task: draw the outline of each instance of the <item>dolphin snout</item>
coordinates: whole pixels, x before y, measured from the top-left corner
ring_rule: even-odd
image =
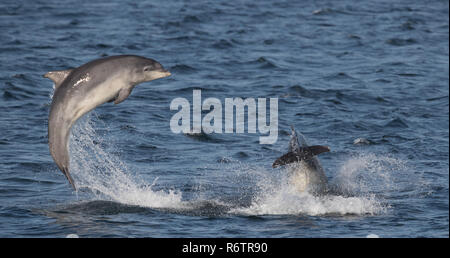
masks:
[[[161,71],[166,77],[171,75],[171,74],[168,70],[164,69],[161,70]]]
[[[150,75],[149,81],[152,80],[163,78],[170,76],[172,74],[169,71],[163,68],[159,68],[161,69],[156,69],[151,72]]]

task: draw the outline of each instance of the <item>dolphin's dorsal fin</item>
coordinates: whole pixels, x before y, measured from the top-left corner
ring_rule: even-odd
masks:
[[[292,124],[291,126],[291,139],[290,144],[289,151],[297,149],[299,147],[305,147],[309,146],[303,134],[301,133],[296,132]],[[291,149],[291,146],[296,148]]]
[[[55,89],[57,89],[65,79],[74,69],[72,67],[71,69],[55,71],[51,71],[45,74],[43,77],[51,79],[55,84]]]
[[[293,152],[297,151],[300,147],[298,140],[297,134],[293,126],[291,124],[291,139],[290,139],[288,152]]]

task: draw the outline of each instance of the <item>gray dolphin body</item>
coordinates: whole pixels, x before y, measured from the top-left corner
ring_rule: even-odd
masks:
[[[272,165],[274,168],[282,165],[286,165],[292,163],[298,163],[290,167],[290,176],[291,182],[300,192],[309,191],[312,193],[323,193],[327,187],[327,179],[325,175],[324,170],[316,156],[321,153],[330,151],[329,147],[319,145],[309,146],[306,141],[305,137],[301,134],[298,134],[292,126],[291,138],[289,144],[289,151],[285,154],[277,159]]]
[[[68,145],[71,128],[76,121],[85,114],[103,103],[114,101],[115,104],[119,104],[126,99],[137,84],[169,76],[171,73],[164,69],[162,65],[156,61],[148,58],[130,55],[122,55],[120,56],[113,56],[92,61],[77,68],[59,71],[48,72],[43,76],[54,81],[55,85],[55,89],[53,97],[49,116],[48,127],[49,146],[50,152],[56,164],[66,177],[74,189],[76,189],[74,182],[69,171],[69,158]]]

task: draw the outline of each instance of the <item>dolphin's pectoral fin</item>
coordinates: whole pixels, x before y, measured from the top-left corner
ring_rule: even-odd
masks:
[[[73,188],[75,191],[76,189],[76,188],[73,180],[69,172],[69,169],[65,167],[63,167],[62,170],[63,173],[66,177]]]
[[[50,79],[55,83],[55,89],[57,89],[61,84],[64,80],[74,69],[66,69],[68,70],[52,71],[51,71],[42,76]]]
[[[311,154],[313,156],[326,152],[329,152],[330,150],[331,149],[327,146],[315,145],[313,146],[304,147],[300,148],[301,153],[302,152],[307,152]]]
[[[115,96],[106,102],[110,103],[116,100],[118,96]]]
[[[273,168],[275,168],[279,166],[284,165],[291,163],[298,162],[302,160],[300,156],[299,158],[294,152],[289,152],[276,159],[272,165]]]
[[[120,90],[118,96],[115,98],[114,103],[114,104],[118,104],[124,101],[130,94],[132,90],[133,89],[128,88],[124,88]]]
[[[273,168],[291,163],[298,162],[309,159],[312,157],[321,153],[330,151],[329,147],[325,146],[314,145],[316,146],[300,147],[297,152],[296,150],[295,152],[291,151],[276,159],[272,166]]]

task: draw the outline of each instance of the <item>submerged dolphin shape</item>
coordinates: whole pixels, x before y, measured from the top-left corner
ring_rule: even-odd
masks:
[[[315,193],[322,192],[326,189],[327,181],[324,171],[319,161],[316,156],[321,153],[330,151],[329,147],[319,145],[309,146],[302,134],[297,134],[293,126],[291,126],[291,138],[289,144],[289,151],[274,161],[272,168],[293,163],[300,163],[290,168],[292,168],[290,176],[291,182],[301,191],[309,190]]]
[[[74,182],[69,171],[69,159],[68,146],[70,131],[74,123],[81,117],[101,104],[114,101],[115,104],[119,104],[126,99],[137,84],[165,77],[170,76],[170,72],[164,69],[162,65],[155,60],[139,56],[131,55],[119,55],[98,59],[87,63],[79,67],[71,69],[58,71],[50,71],[43,76],[54,81],[55,89],[50,110],[48,125],[49,149],[52,156],[56,164],[66,177],[74,189],[76,189]]]

